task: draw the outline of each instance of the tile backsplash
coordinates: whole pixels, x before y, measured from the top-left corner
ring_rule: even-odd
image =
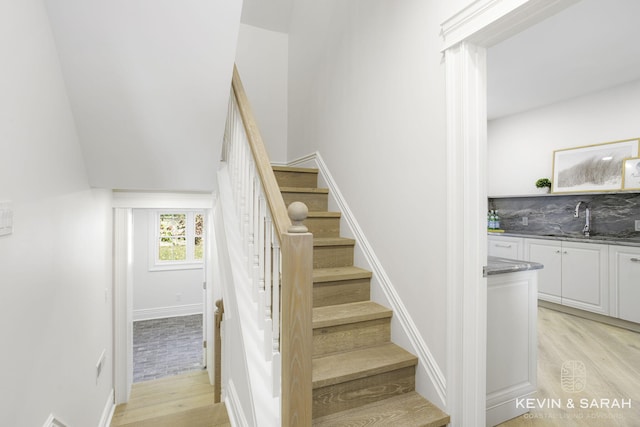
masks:
[[[497,210],[500,217],[501,226],[506,232],[526,234],[547,235],[581,236],[583,227],[585,223],[585,203],[591,210],[591,235],[621,239],[640,239],[640,232],[635,231],[635,220],[640,220],[640,193],[606,193],[604,194],[556,195],[512,197],[490,197],[488,202],[489,208]],[[575,206],[582,201],[579,218],[574,218]],[[522,217],[528,217],[528,225],[523,225]]]

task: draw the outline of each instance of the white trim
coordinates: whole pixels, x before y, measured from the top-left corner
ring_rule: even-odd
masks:
[[[68,427],[68,425],[57,418],[52,414],[51,413],[43,425],[43,427]]]
[[[230,378],[226,385],[226,395],[224,401],[226,406],[229,419],[232,426],[243,427],[249,427],[249,424],[244,416],[244,412],[242,409],[242,405],[235,388],[234,382]]]
[[[164,318],[185,316],[199,314],[203,314],[203,306],[200,302],[195,304],[181,305],[176,306],[160,307],[143,309],[133,310],[133,321],[147,320]]]
[[[115,410],[114,395],[114,391],[115,390],[111,389],[101,417],[100,421],[98,425],[100,427],[109,427]]]
[[[215,193],[184,193],[150,192],[123,191],[113,190],[112,204],[114,208],[131,208],[154,209],[212,209],[215,198]]]
[[[399,322],[404,332],[419,360],[419,369],[424,368],[441,402],[441,406],[445,405],[447,392],[446,381],[445,377],[432,354],[428,346],[420,334],[407,309],[396,291],[394,286],[363,232],[353,213],[349,207],[336,182],[329,171],[320,153],[316,152],[290,162],[288,166],[300,165],[314,162],[329,189],[330,196],[334,199],[357,243],[356,247],[361,250],[376,280],[394,312],[394,316]]]
[[[122,208],[115,208],[114,213],[114,280],[114,380],[115,400],[116,404],[125,403],[129,400],[133,376],[132,325],[132,288],[131,284],[132,272],[132,248],[133,220],[132,209]]]
[[[505,39],[572,4],[578,0],[515,0],[508,2],[497,0],[478,0],[442,24],[443,48],[445,55],[447,98],[447,214],[447,305],[447,371],[448,393],[447,411],[450,415],[452,426],[485,426],[486,376],[486,280],[481,277],[481,266],[486,263],[486,225],[484,221],[487,200],[486,179],[487,174],[486,165],[486,47]]]
[[[447,20],[440,26],[443,39],[442,52],[464,41],[487,47],[491,46],[515,34],[532,25],[541,21],[578,2],[580,0],[477,0],[469,5]]]
[[[464,42],[445,52],[447,87],[447,167],[448,171],[447,188],[448,199],[447,204],[447,299],[448,303],[447,336],[447,376],[450,386],[450,398],[447,404],[447,410],[456,426],[485,426],[486,401],[486,279],[482,276],[487,257],[486,211],[487,203],[486,176],[486,105],[479,100],[486,100],[486,49]],[[454,105],[461,109],[454,111],[449,110]]]

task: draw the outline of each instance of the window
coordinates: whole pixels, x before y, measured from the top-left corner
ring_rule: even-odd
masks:
[[[153,211],[150,223],[150,270],[159,270],[193,268],[201,268],[204,260],[204,213],[200,211]]]

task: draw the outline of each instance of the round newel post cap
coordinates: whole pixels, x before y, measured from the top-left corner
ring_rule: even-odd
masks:
[[[308,208],[304,203],[296,201],[290,204],[288,208],[288,215],[292,223],[292,225],[288,228],[288,232],[293,233],[304,233],[308,232],[307,227],[303,225],[303,221],[307,218],[308,214]]]

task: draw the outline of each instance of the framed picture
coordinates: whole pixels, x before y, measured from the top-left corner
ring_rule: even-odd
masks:
[[[622,176],[621,171],[624,159],[638,156],[640,139],[633,139],[554,151],[552,189],[552,193],[595,192],[614,191],[622,189]]]
[[[623,163],[622,175],[623,177],[623,190],[640,190],[640,158],[630,158],[624,160]]]

